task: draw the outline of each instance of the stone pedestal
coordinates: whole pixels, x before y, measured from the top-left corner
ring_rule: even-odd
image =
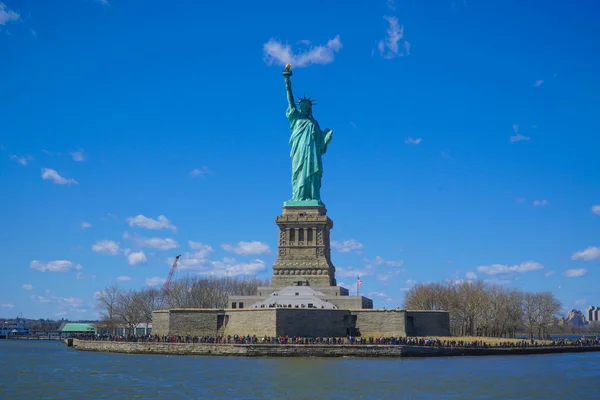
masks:
[[[272,286],[277,287],[305,285],[319,287],[336,286],[335,273],[335,268],[331,262],[330,253],[330,231],[333,227],[333,221],[327,217],[325,206],[284,206],[282,215],[275,218],[279,229],[278,256],[273,266]]]

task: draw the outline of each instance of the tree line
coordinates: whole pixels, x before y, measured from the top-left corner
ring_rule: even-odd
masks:
[[[415,310],[449,310],[451,335],[462,336],[515,337],[518,332],[527,332],[531,339],[536,333],[538,337],[544,337],[550,333],[559,321],[556,317],[560,311],[562,306],[552,293],[548,292],[533,293],[486,284],[482,281],[466,281],[458,283],[444,283],[418,284],[409,289],[405,296],[405,308]]]
[[[221,277],[209,277],[205,278],[187,276],[172,282],[167,289],[151,287],[147,287],[136,290],[132,289],[125,289],[116,285],[109,286],[97,294],[97,306],[101,317],[100,326],[103,331],[113,332],[119,327],[124,327],[130,332],[135,332],[135,328],[139,323],[152,323],[152,312],[156,310],[174,308],[227,308],[229,295],[254,295],[258,286],[268,286],[270,281],[253,278]]]

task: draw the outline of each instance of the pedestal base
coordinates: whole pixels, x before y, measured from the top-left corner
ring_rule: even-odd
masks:
[[[330,259],[330,239],[329,232],[333,225],[333,221],[326,216],[326,208],[322,205],[308,205],[305,203],[291,206],[284,206],[282,216],[276,217],[276,222],[279,228],[278,257],[273,266],[272,286],[276,287],[293,286],[310,286],[321,287],[336,286],[335,269]]]

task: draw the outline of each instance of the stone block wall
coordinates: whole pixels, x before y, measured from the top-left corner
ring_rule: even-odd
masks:
[[[161,336],[169,334],[169,324],[170,314],[169,310],[160,310],[152,312],[152,333],[156,335],[160,335]]]
[[[445,311],[406,311],[406,332],[408,336],[450,336],[450,332],[449,313]]]
[[[244,335],[269,336],[276,336],[276,313],[277,309],[273,308],[269,308],[261,309],[257,309],[227,310],[226,314],[227,322],[224,333],[226,335]]]
[[[373,309],[373,304],[372,300],[362,296],[328,296],[323,298],[331,303],[335,305],[340,309],[354,310],[367,309]]]
[[[222,335],[242,335],[273,336],[283,335],[309,337],[343,337],[349,334],[365,337],[444,336],[450,336],[449,313],[441,311],[417,311],[368,309],[362,310],[332,309],[261,308],[253,309],[220,310],[214,309],[176,309],[153,312],[153,333],[160,335],[189,335],[199,336]]]
[[[220,316],[224,320],[225,311],[217,309],[171,309],[169,312],[169,335],[179,335],[183,336],[188,335],[206,336],[223,334],[224,330],[224,321],[220,328],[218,325],[218,317]]]
[[[362,337],[402,337],[406,336],[405,325],[405,310],[386,310],[376,309],[374,310],[352,310],[352,315],[356,316],[356,326]]]
[[[345,336],[350,332],[347,330],[353,326],[351,315],[348,310],[326,309],[301,309],[277,308],[277,335],[282,335],[306,337],[341,337]]]
[[[227,307],[232,309],[235,308],[250,308],[254,304],[264,300],[265,297],[259,296],[228,296],[228,305]]]

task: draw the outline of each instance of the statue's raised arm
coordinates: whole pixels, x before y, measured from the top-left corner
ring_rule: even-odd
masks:
[[[283,73],[286,89],[287,98],[288,102],[288,108],[293,109],[295,110],[296,108],[291,85],[291,80],[290,78],[292,74],[291,68],[291,64],[287,64]]]

